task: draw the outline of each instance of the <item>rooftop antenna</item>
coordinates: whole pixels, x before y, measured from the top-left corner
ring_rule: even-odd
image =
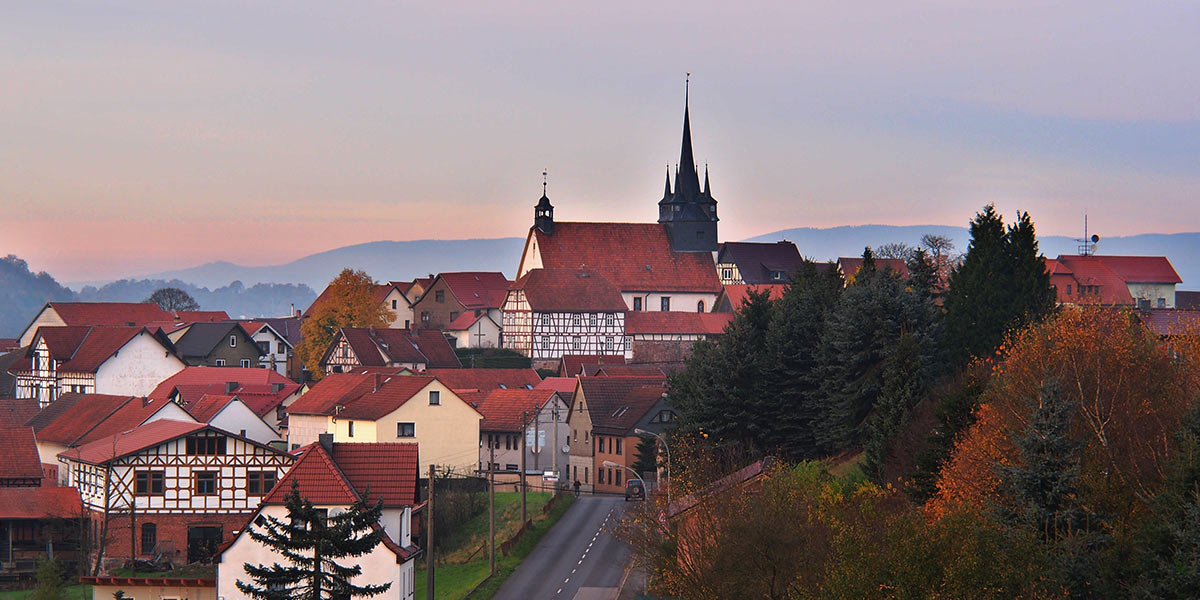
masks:
[[[1095,254],[1096,250],[1096,245],[1101,237],[1093,233],[1089,238],[1088,231],[1087,213],[1085,208],[1084,231],[1084,237],[1075,241],[1079,242],[1078,250],[1078,254],[1082,256],[1091,256]]]

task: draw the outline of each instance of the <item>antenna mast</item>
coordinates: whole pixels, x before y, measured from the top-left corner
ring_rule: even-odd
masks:
[[[1089,237],[1088,230],[1087,213],[1085,208],[1084,231],[1084,237],[1075,241],[1079,242],[1077,249],[1079,256],[1093,256],[1096,252],[1096,245],[1100,238],[1099,236],[1094,234]]]

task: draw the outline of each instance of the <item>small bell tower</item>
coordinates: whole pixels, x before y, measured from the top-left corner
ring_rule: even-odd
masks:
[[[547,235],[552,235],[554,227],[554,220],[553,216],[554,208],[549,199],[546,192],[547,184],[547,172],[545,169],[542,174],[543,176],[543,194],[535,206],[535,212],[534,227]]]

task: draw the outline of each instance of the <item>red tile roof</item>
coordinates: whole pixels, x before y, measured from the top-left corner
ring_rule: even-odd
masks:
[[[152,400],[135,397],[123,405],[85,434],[75,441],[72,445],[82,445],[120,433],[132,430],[142,424],[153,415],[172,401],[164,399]]]
[[[226,322],[232,320],[226,311],[171,311],[176,320],[187,323],[210,322]]]
[[[185,408],[207,394],[234,394],[261,418],[273,411],[286,399],[295,393],[301,386],[271,369],[226,367],[191,366],[186,368],[160,383],[148,396],[154,399],[168,398],[177,390]],[[228,388],[228,383],[234,383],[232,392]]]
[[[376,381],[375,374],[334,373],[325,376],[288,407],[287,412],[291,414],[316,415],[330,415],[338,404],[344,405],[375,388]]]
[[[758,292],[767,292],[770,300],[777,300],[782,298],[786,285],[779,284],[743,285],[731,284],[724,286],[723,295],[729,301],[730,309],[735,312],[740,310],[742,306],[747,300],[750,290]]]
[[[8,352],[19,348],[19,339],[15,338],[0,338],[0,353]]]
[[[48,304],[63,321],[66,325],[95,326],[141,326],[149,322],[173,320],[174,315],[153,303],[93,302],[52,302]]]
[[[351,505],[359,499],[358,495],[337,467],[330,455],[320,443],[314,443],[304,448],[300,456],[284,476],[262,500],[261,505],[286,505],[286,496],[291,492],[293,481],[298,485],[300,496],[316,505]]]
[[[623,355],[563,355],[560,360],[559,376],[572,377],[578,376],[582,371],[584,364],[625,364],[625,359]]]
[[[643,334],[685,334],[718,335],[723,333],[725,328],[732,321],[733,313],[716,313],[644,311],[627,312],[625,324],[626,333],[630,335]]]
[[[82,513],[82,502],[78,489],[73,487],[0,487],[0,519],[78,518]]]
[[[124,327],[93,327],[74,352],[70,360],[58,366],[57,371],[61,373],[93,373],[105,362],[112,357],[133,338],[139,335],[151,335],[148,331],[142,328]]]
[[[480,390],[485,391],[504,388],[517,389],[526,386],[536,386],[542,381],[534,369],[500,369],[465,368],[461,369],[428,369],[421,374],[436,377],[445,385],[456,392],[463,390]]]
[[[33,348],[37,346],[37,338],[41,338],[46,345],[51,358],[57,361],[68,361],[79,346],[88,335],[92,328],[87,326],[43,326],[38,329],[33,342],[30,347],[30,356]]]
[[[512,290],[523,292],[532,310],[547,312],[624,312],[627,307],[618,287],[595,270],[577,269],[543,268],[530,271],[513,283]]]
[[[386,366],[397,363],[422,363],[429,367],[437,368],[446,367],[460,367],[461,363],[441,331],[432,329],[411,330],[384,328],[341,328],[340,333],[346,340],[363,366]],[[326,362],[337,343],[336,339],[327,350],[322,362]]]
[[[665,392],[665,378],[631,377],[581,377],[580,381],[593,429],[599,433],[609,435],[626,435],[655,403],[659,401]]]
[[[128,402],[135,399],[130,396],[117,396],[111,395],[66,393],[51,403],[27,423],[34,428],[37,440],[69,446],[73,445]]]
[[[1125,256],[1097,255],[1094,257],[1099,259],[1127,283],[1145,283],[1176,284],[1183,282],[1167,258],[1162,256]]]
[[[549,389],[532,390],[516,389],[514,390],[492,390],[480,399],[477,407],[483,418],[480,424],[480,431],[522,432],[524,427],[553,396],[557,392]]]
[[[875,257],[874,261],[876,265],[876,269],[880,271],[889,270],[898,275],[906,280],[909,274],[905,260],[887,258]],[[836,262],[847,280],[851,280],[862,266],[864,260],[860,257],[840,257]]]
[[[556,269],[585,269],[599,273],[622,291],[663,291],[719,293],[720,286],[711,252],[673,252],[663,224],[653,223],[602,223],[556,222],[552,236],[536,229],[531,230],[539,249],[542,267]]]
[[[25,398],[21,399],[13,398],[4,398],[0,400],[0,423],[16,425],[22,425],[26,424],[38,414],[40,407],[38,400],[35,398]]]
[[[205,394],[202,398],[195,402],[188,405],[186,409],[189,414],[199,422],[207,423],[236,398],[234,396],[226,395]]]
[[[572,396],[575,390],[578,380],[574,377],[547,377],[534,388],[539,390],[546,389],[556,391],[570,404]]]
[[[1174,335],[1195,335],[1200,334],[1200,310],[1176,309],[1152,309],[1148,311],[1137,311],[1137,316],[1146,327],[1161,337],[1168,337]]]
[[[481,319],[488,318],[485,312],[481,312],[477,314],[473,311],[469,311],[461,314],[446,327],[446,331],[462,331],[469,328]]]
[[[501,272],[452,272],[450,273],[441,273],[436,277],[444,281],[457,300],[465,307],[469,309],[498,309],[502,307],[507,290],[511,283]]]
[[[386,508],[417,505],[418,457],[418,445],[414,443],[333,443],[333,461],[359,495],[368,496],[371,502],[382,500]]]
[[[42,469],[34,434],[33,428],[28,426],[11,424],[0,424],[0,480],[9,479],[34,479],[40,481],[42,477]]]
[[[1047,260],[1047,267],[1052,269],[1049,282],[1055,287],[1058,301],[1062,303],[1112,305],[1130,305],[1134,303],[1124,279],[1108,266],[1108,261],[1101,257],[1095,256],[1061,255],[1052,263]]]
[[[396,410],[406,403],[434,381],[433,377],[413,376],[396,376],[382,379],[378,389],[372,389],[345,404],[345,408],[339,414],[340,418],[349,419],[377,420]]]
[[[142,425],[131,430],[97,440],[76,448],[69,449],[59,454],[61,458],[97,465],[106,463],[114,459],[132,454],[144,449],[150,448],[174,439],[211,427],[207,424],[161,419]]]
[[[596,376],[623,377],[665,377],[666,373],[658,366],[633,364],[631,365],[585,365],[585,372],[594,368],[594,372],[589,374]]]

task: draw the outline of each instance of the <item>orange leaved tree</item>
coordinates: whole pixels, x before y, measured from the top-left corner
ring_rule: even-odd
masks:
[[[346,327],[387,327],[396,317],[375,295],[376,283],[366,272],[345,268],[331,283],[311,309],[301,328],[303,339],[297,350],[297,354],[314,379],[320,379],[323,375],[319,367],[319,362],[341,328]]]

